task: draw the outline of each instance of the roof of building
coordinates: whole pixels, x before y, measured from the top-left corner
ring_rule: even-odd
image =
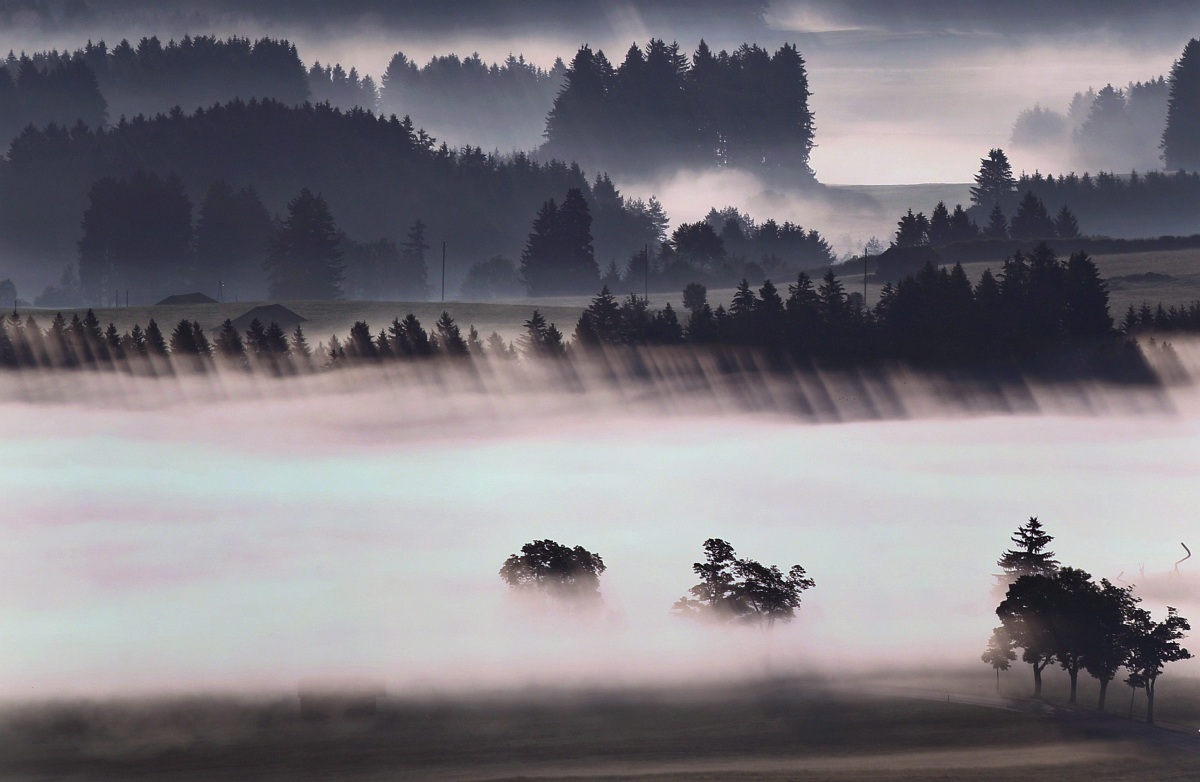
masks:
[[[916,274],[929,263],[938,268],[943,262],[941,256],[931,247],[924,245],[920,246],[892,246],[878,257],[876,264],[875,279],[881,281],[898,282],[905,277]]]
[[[308,322],[306,318],[279,304],[270,304],[255,307],[232,321],[234,328],[239,332],[244,332],[254,320],[258,320],[264,327],[273,322],[278,324],[281,328],[288,330],[303,322]]]
[[[218,303],[216,300],[200,292],[191,292],[193,293],[171,295],[158,302],[155,306],[183,305],[190,304],[214,304]]]

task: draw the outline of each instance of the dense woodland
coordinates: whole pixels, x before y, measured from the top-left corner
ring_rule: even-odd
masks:
[[[703,42],[690,57],[660,38],[629,49],[619,66],[584,45],[568,65],[544,72],[517,57],[490,67],[477,57],[439,57],[420,67],[397,53],[380,84],[338,64],[305,66],[289,41],[200,37],[162,43],[152,38],[113,47],[92,43],[73,53],[10,57],[0,74],[0,116],[29,120],[0,162],[0,252],[27,259],[56,283],[39,299],[48,307],[120,301],[147,303],[189,287],[253,299],[273,290],[264,263],[286,206],[302,189],[322,196],[337,225],[342,270],[328,296],[420,298],[429,292],[424,250],[447,243],[450,289],[484,296],[595,291],[598,282],[619,290],[676,290],[690,281],[719,286],[784,278],[833,263],[833,251],[817,231],[725,210],[666,234],[668,219],[657,202],[625,199],[605,174],[586,175],[577,161],[617,170],[686,165],[744,167],[796,184],[813,179],[807,162],[814,140],[804,59],[791,44],[771,53],[753,44],[714,54]],[[895,240],[899,246],[1010,238],[1032,239],[1193,233],[1200,208],[1200,173],[1014,175],[1002,151],[994,150],[983,161],[970,207],[905,215]],[[536,154],[491,155],[479,147],[440,144],[410,120],[363,110],[441,96],[450,114],[491,94],[497,102],[530,106],[558,89],[546,119],[546,145]],[[1130,114],[1132,102],[1166,94],[1167,120],[1161,141],[1168,163],[1195,168],[1189,149],[1200,123],[1200,44],[1191,42],[1167,79],[1083,98],[1094,133]],[[553,214],[577,190],[589,220],[575,255],[554,256],[567,240]],[[402,249],[419,223],[421,258]],[[155,114],[126,113],[169,103],[178,107]]]
[[[405,119],[376,117],[360,109],[345,113],[326,105],[291,107],[275,101],[250,101],[123,122],[110,129],[93,130],[83,126],[28,128],[13,142],[7,159],[0,163],[0,232],[6,252],[40,260],[51,278],[75,260],[82,216],[96,204],[96,184],[107,179],[132,181],[143,175],[178,180],[188,200],[204,197],[219,180],[235,190],[252,187],[269,213],[278,213],[304,187],[325,197],[342,230],[357,241],[399,240],[418,219],[426,225],[429,242],[448,241],[453,280],[471,263],[501,253],[516,258],[524,244],[533,218],[546,200],[578,188],[590,202],[596,255],[603,259],[624,261],[639,249],[660,243],[664,219],[656,205],[624,198],[610,185],[595,188],[578,166],[559,162],[540,163],[521,153],[503,159],[476,148],[452,149],[439,145]],[[178,289],[149,290],[142,284],[130,284],[134,301],[151,302]],[[159,229],[129,213],[125,230],[152,232]],[[87,301],[105,301],[105,291],[88,291]]]
[[[548,69],[540,68],[519,55],[510,54],[503,62],[487,64],[476,54],[463,57],[454,54],[432,57],[424,66],[412,61],[401,51],[392,57],[381,80],[380,107],[384,114],[408,115],[434,135],[501,151],[532,148],[541,143],[547,116],[563,84],[567,68],[560,58]]]
[[[616,67],[601,50],[581,47],[567,69],[564,86],[547,118],[545,154],[618,171],[638,171],[685,166],[726,166],[753,170],[796,185],[813,180],[809,157],[814,141],[813,115],[808,106],[809,91],[805,61],[795,46],[786,44],[773,53],[748,43],[731,52],[712,52],[703,40],[690,58],[676,44],[653,38],[643,49],[634,44]]]

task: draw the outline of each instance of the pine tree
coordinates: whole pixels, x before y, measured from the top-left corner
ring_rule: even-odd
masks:
[[[1014,239],[1038,239],[1053,238],[1056,234],[1056,227],[1054,223],[1041,200],[1031,191],[1027,191],[1020,203],[1010,225],[1010,236]]]
[[[148,323],[145,332],[146,343],[151,353],[157,355],[164,356],[168,354],[168,346],[163,334],[155,320],[151,318]]]
[[[932,212],[929,220],[928,243],[933,246],[942,246],[954,240],[954,228],[948,208],[944,202],[939,201]]]
[[[246,353],[245,346],[241,336],[233,325],[231,319],[226,319],[223,323],[215,341],[215,347],[217,354],[228,360],[244,362]]]
[[[603,344],[613,344],[622,342],[620,306],[606,284],[580,316],[574,335],[574,343],[587,347]]]
[[[979,233],[979,228],[970,218],[968,214],[961,204],[957,204],[950,218],[951,228],[951,242],[963,242],[975,239]]]
[[[984,237],[992,239],[1004,239],[1008,238],[1008,221],[1003,211],[998,203],[993,208],[990,214],[987,226],[983,229],[982,234]]]
[[[1011,539],[1017,548],[1005,551],[998,563],[1003,570],[1007,579],[1012,581],[1023,576],[1052,576],[1057,572],[1059,563],[1053,559],[1054,552],[1045,550],[1054,538],[1046,533],[1036,517],[1031,517],[1028,522],[1017,530]]]
[[[342,271],[337,227],[324,199],[305,188],[288,205],[288,218],[273,237],[266,265],[270,280],[269,288],[272,298],[325,300],[338,298],[341,294]]]
[[[1112,332],[1113,321],[1109,311],[1109,297],[1107,287],[1092,259],[1084,251],[1071,254],[1066,267],[1064,329],[1068,336],[1079,338],[1103,336]]]
[[[972,203],[982,207],[995,206],[1015,190],[1016,184],[1011,165],[1002,149],[991,149],[988,156],[982,159],[979,171],[975,177],[976,185],[970,189]]]
[[[460,330],[448,312],[444,310],[436,325],[442,350],[449,356],[467,356],[470,352],[467,342],[462,338]]]
[[[922,212],[915,216],[910,208],[905,215],[899,221],[894,243],[900,247],[914,247],[929,244],[929,222]]]
[[[1169,170],[1183,170],[1194,171],[1200,169],[1200,40],[1193,38],[1186,45],[1180,58],[1175,63],[1170,74],[1170,91],[1166,126],[1163,135],[1161,144],[1165,166]]]
[[[1073,239],[1081,237],[1080,231],[1077,219],[1071,210],[1065,204],[1054,220],[1055,235],[1059,238],[1064,239]]]

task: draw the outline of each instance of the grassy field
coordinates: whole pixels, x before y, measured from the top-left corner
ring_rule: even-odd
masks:
[[[100,702],[13,707],[0,713],[0,779],[329,780],[476,780],[555,779],[754,780],[1025,780],[1039,777],[1067,782],[1196,778],[1200,773],[1200,756],[1193,736],[1152,730],[1119,718],[1101,719],[1082,714],[998,709],[958,702],[834,691],[811,681],[779,680],[735,686],[579,692],[545,691],[474,698],[367,701],[356,713],[333,701],[300,704],[295,698],[162,700],[148,703]]]

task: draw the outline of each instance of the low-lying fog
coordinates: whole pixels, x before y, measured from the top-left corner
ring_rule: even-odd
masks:
[[[1174,412],[956,417],[814,425],[781,414],[655,415],[642,406],[583,395],[566,405],[537,394],[500,400],[463,393],[423,393],[356,381],[351,391],[299,385],[229,386],[230,400],[165,404],[151,394],[115,405],[0,403],[0,497],[0,691],[8,698],[243,689],[292,691],[301,681],[371,681],[395,691],[579,683],[663,681],[765,672],[975,664],[995,623],[994,564],[1017,526],[1036,514],[1054,536],[1059,559],[1102,577],[1146,584],[1146,604],[1160,617],[1167,602],[1200,620],[1196,559],[1168,578],[1184,542],[1200,550],[1194,511],[1200,503],[1200,396],[1192,386],[1170,392]],[[725,537],[741,555],[786,567],[800,562],[816,580],[793,624],[778,626],[769,640],[757,631],[699,627],[669,615],[670,606],[696,581],[691,569],[707,537]],[[604,557],[603,612],[586,618],[543,612],[515,598],[496,574],[502,561],[526,542],[542,537],[585,547]]]

